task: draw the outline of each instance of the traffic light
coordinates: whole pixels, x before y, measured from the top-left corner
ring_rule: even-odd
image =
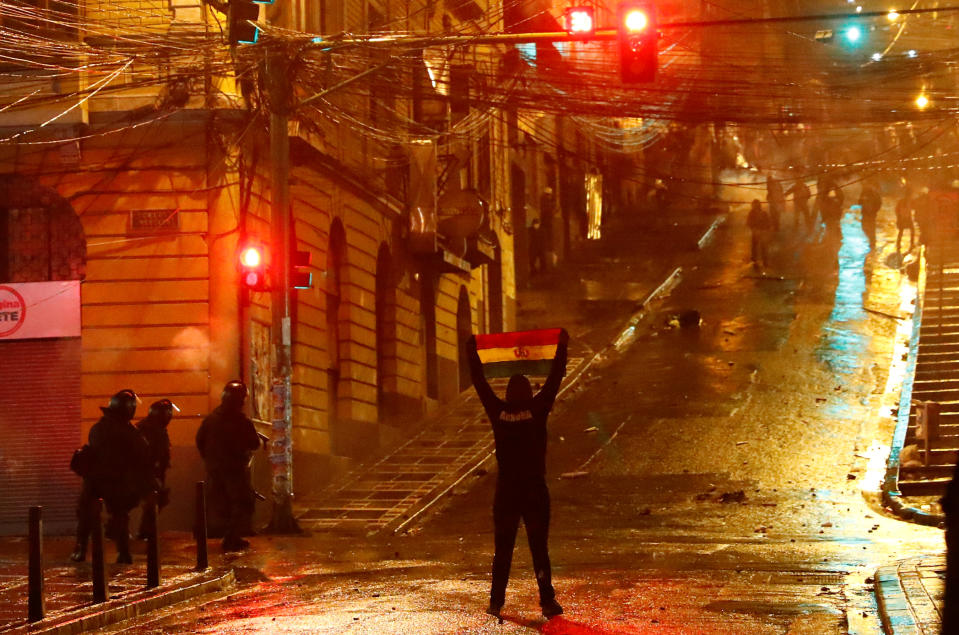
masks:
[[[248,244],[241,247],[238,256],[238,264],[242,288],[254,291],[265,291],[269,289],[269,278],[267,269],[266,254],[262,246],[254,244]]]
[[[259,16],[259,5],[264,3],[250,0],[229,0],[229,36],[231,45],[255,43],[258,39],[259,33],[259,28],[249,22],[255,22]]]
[[[291,262],[290,283],[293,288],[298,289],[308,289],[312,287],[312,273],[305,269],[311,264],[311,252],[306,250],[294,250],[291,250]]]
[[[593,9],[591,7],[579,6],[567,8],[564,12],[564,28],[571,36],[588,37],[593,35],[595,31],[595,25]]]
[[[620,54],[621,76],[623,83],[646,83],[654,81],[658,63],[658,36],[655,9],[651,3],[634,1],[621,3],[618,9],[618,35]]]

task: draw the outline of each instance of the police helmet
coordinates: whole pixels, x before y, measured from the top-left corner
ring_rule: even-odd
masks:
[[[151,404],[148,412],[148,416],[163,419],[168,422],[173,416],[174,410],[179,411],[175,404],[170,399],[162,399]]]
[[[225,406],[237,409],[241,408],[247,396],[247,386],[240,380],[232,380],[225,385],[221,395],[221,403]]]
[[[108,413],[116,414],[128,420],[134,417],[139,399],[136,394],[132,389],[125,389],[118,392],[112,396],[107,407],[100,407],[105,414]]]

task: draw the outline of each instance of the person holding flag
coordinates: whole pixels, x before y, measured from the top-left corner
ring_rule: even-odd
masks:
[[[566,371],[569,335],[564,328],[471,336],[466,344],[472,381],[493,428],[498,469],[493,511],[495,532],[495,546],[489,607],[487,613],[499,617],[504,603],[516,535],[520,519],[524,522],[538,586],[542,612],[546,619],[562,614],[563,610],[555,598],[547,545],[550,514],[549,494],[545,478],[545,460],[547,441],[547,419]],[[509,376],[505,400],[500,399],[489,384],[487,378]],[[541,390],[534,396],[526,374],[548,374]]]

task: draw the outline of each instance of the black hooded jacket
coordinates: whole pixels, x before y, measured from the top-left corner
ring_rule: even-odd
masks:
[[[567,337],[564,330],[549,374],[540,391],[534,396],[523,399],[501,400],[489,385],[483,373],[482,364],[477,353],[475,338],[471,338],[467,344],[471,378],[493,428],[497,462],[499,470],[498,478],[519,482],[539,481],[544,478],[547,441],[547,419],[556,397],[566,370],[567,356]]]
[[[137,428],[149,445],[150,461],[153,470],[154,476],[164,483],[166,472],[170,466],[171,450],[171,445],[168,433],[166,421],[161,417],[149,415],[137,423]]]
[[[116,502],[118,506],[133,508],[138,500],[150,490],[153,482],[147,442],[130,421],[110,410],[105,410],[102,418],[90,429],[88,442],[93,452],[94,461],[90,478],[99,496],[103,497],[109,503]]]
[[[220,404],[202,422],[196,436],[196,445],[208,468],[230,471],[244,471],[248,465],[253,453],[260,447],[260,440],[253,423],[242,411],[231,410]]]

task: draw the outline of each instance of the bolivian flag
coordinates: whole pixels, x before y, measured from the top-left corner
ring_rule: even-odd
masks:
[[[542,376],[548,375],[557,351],[561,328],[476,335],[477,354],[483,365],[484,374],[487,378],[502,377],[509,377],[515,374]]]

